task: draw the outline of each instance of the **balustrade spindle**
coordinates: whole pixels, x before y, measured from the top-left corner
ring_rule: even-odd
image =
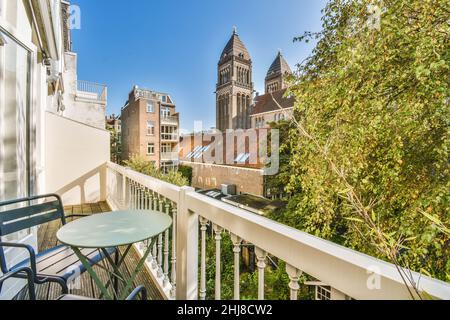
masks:
[[[171,280],[172,284],[171,297],[174,298],[176,297],[176,244],[177,222],[177,210],[176,203],[172,203],[172,217],[173,221],[172,230],[172,247],[171,268]]]
[[[121,197],[123,209],[125,209],[127,206],[127,198],[126,200],[127,194],[127,187],[126,189],[127,183],[127,178],[125,174],[122,174],[122,199]]]
[[[128,209],[133,209],[133,183],[130,179],[128,187]]]
[[[153,258],[152,263],[152,267],[153,269],[157,269],[158,268],[157,253],[157,241],[154,241],[152,251],[152,256]],[[153,210],[157,211],[157,201],[158,203],[157,195],[156,193],[153,193]]]
[[[290,281],[289,285],[290,291],[290,299],[293,300],[298,300],[298,292],[300,288],[299,283],[299,279],[302,274],[302,271],[288,264],[286,264],[286,271],[289,277]]]
[[[137,207],[138,201],[138,188],[137,183],[134,183],[134,196],[133,200],[134,204],[133,209],[135,209],[136,210],[138,206]]]
[[[223,230],[220,226],[214,225],[214,229],[216,245],[216,263],[215,284],[215,300],[221,300],[221,241],[222,237],[221,234]]]
[[[158,251],[158,268],[157,275],[159,278],[163,277],[163,233],[160,233],[158,237],[158,247],[157,245]],[[159,212],[163,212],[163,203],[161,195],[158,195]]]
[[[201,238],[201,255],[200,260],[201,258],[200,280],[200,291],[199,296],[200,300],[205,300],[206,298],[206,234],[208,222],[208,220],[200,216],[199,220],[200,224]]]
[[[169,281],[169,234],[169,230],[168,228],[165,232],[164,239],[164,270],[163,268],[164,274],[164,287],[168,285]],[[165,211],[167,215],[170,215],[170,203],[166,201],[165,206]]]
[[[146,191],[144,187],[141,185],[140,191],[141,189],[140,196],[140,210],[144,210],[145,208],[145,193],[146,195],[145,191]]]
[[[258,276],[258,300],[264,300],[264,285],[265,287],[264,275],[266,264],[267,252],[259,248],[255,248],[255,253],[257,258]]]
[[[234,256],[234,300],[240,300],[240,259],[241,245],[242,239],[237,236],[233,234],[231,234],[231,238],[234,246],[233,248]]]

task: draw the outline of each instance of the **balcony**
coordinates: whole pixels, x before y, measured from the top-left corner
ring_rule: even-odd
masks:
[[[179,159],[179,154],[176,152],[162,152],[160,156],[161,161],[178,161]]]
[[[234,299],[240,299],[240,254],[244,242],[254,244],[257,261],[258,285],[257,295],[260,300],[265,298],[264,271],[267,266],[268,257],[276,257],[286,262],[286,272],[290,280],[288,287],[291,299],[297,300],[299,276],[302,272],[311,276],[323,285],[331,288],[335,298],[374,299],[407,299],[411,298],[395,266],[391,264],[305,233],[225,203],[197,193],[191,187],[177,187],[111,163],[105,165],[106,174],[105,185],[108,203],[112,209],[156,209],[171,215],[175,222],[173,227],[159,238],[148,264],[155,282],[167,299],[205,299],[206,293],[206,270],[206,241],[214,241],[216,246],[215,259],[220,271],[221,257],[221,242],[223,234],[230,233],[234,246]],[[412,276],[418,281],[420,289],[439,299],[450,299],[450,284],[412,272]],[[215,299],[221,299],[221,272],[215,272]],[[382,285],[378,288],[371,288],[369,284],[371,276],[377,276]],[[207,229],[212,227],[214,238],[207,237]],[[143,246],[137,246],[137,250],[142,254]]]
[[[179,135],[176,133],[161,133],[161,141],[166,142],[178,142],[179,140]]]
[[[76,100],[78,101],[91,102],[95,102],[101,104],[106,104],[107,100],[107,86],[105,85],[95,83],[82,80],[77,80]]]
[[[179,120],[178,116],[162,116],[161,119],[161,125],[167,125],[174,126],[178,126],[179,122]]]
[[[265,286],[265,271],[276,258],[286,263],[286,267],[280,271],[285,272],[289,280],[285,289],[291,300],[297,300],[299,296],[299,278],[302,273],[316,279],[308,284],[321,287],[320,296],[330,299],[412,299],[395,265],[316,237],[231,205],[197,193],[193,188],[176,186],[136,172],[124,167],[108,162],[100,167],[96,173],[102,177],[98,182],[98,189],[104,201],[102,210],[151,209],[170,215],[174,222],[173,226],[158,237],[151,249],[151,254],[146,262],[146,274],[138,280],[152,290],[154,299],[205,300],[207,291],[206,283],[215,283],[212,295],[219,301],[222,297],[222,277],[223,263],[234,269],[234,284],[233,297],[238,301],[241,297],[241,265],[242,253],[251,243],[254,247],[256,261],[257,287],[254,294],[259,300],[264,300],[268,289],[274,290]],[[411,271],[410,275],[414,278],[420,290],[437,299],[450,299],[450,284]],[[142,256],[146,248],[145,242],[134,245],[135,254]],[[216,261],[216,274],[206,273],[208,261]],[[39,241],[51,243],[54,239],[48,229],[43,228],[45,238]],[[89,278],[83,274],[83,290],[90,290]],[[224,262],[223,255],[231,248],[233,259]],[[232,247],[222,245],[225,236],[230,237],[232,241]],[[214,251],[206,250],[208,244],[214,244]],[[381,285],[374,287],[372,282],[374,278]],[[127,264],[137,263],[132,258]],[[81,207],[90,210],[88,204]],[[91,176],[82,178],[87,182]]]

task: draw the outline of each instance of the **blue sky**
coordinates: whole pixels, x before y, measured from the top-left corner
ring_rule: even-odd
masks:
[[[217,63],[220,55],[231,35],[233,26],[236,26],[240,37],[247,47],[253,60],[253,79],[256,91],[263,92],[265,74],[280,48],[292,68],[311,53],[312,44],[293,43],[292,39],[304,31],[319,31],[321,26],[321,9],[325,6],[326,0],[136,0],[72,0],[72,4],[79,5],[81,10],[81,30],[73,30],[73,50],[78,53],[78,79],[108,84],[109,89],[108,114],[118,114],[134,84],[140,87],[169,93],[174,100],[181,115],[181,125],[183,129],[192,130],[195,120],[203,120],[205,129],[215,125],[215,98],[214,94],[217,76]]]

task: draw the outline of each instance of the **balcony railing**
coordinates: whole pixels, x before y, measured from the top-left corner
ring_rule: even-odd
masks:
[[[179,159],[179,154],[176,152],[162,152],[160,155],[161,160],[164,161],[178,161]]]
[[[161,119],[161,124],[164,125],[178,126],[178,122],[179,118],[176,116],[162,116]]]
[[[160,290],[169,299],[206,299],[206,256],[207,226],[211,225],[214,233],[216,267],[215,282],[215,299],[221,299],[221,247],[222,235],[226,232],[230,234],[233,242],[234,262],[226,261],[234,264],[234,299],[240,299],[240,253],[243,241],[254,245],[257,260],[258,278],[258,299],[264,299],[264,271],[267,265],[268,255],[278,258],[286,262],[286,272],[290,280],[289,284],[290,298],[295,301],[298,297],[299,278],[302,273],[310,275],[323,285],[329,287],[342,298],[350,297],[356,299],[411,299],[399,273],[394,265],[316,237],[222,202],[197,193],[191,187],[178,187],[141,174],[112,163],[107,163],[105,185],[108,204],[114,209],[154,209],[172,216],[174,223],[171,229],[159,236],[152,249],[152,253],[147,263]],[[450,284],[414,272],[410,272],[420,290],[437,299],[450,299]],[[146,243],[141,243],[136,247],[141,253],[145,249]],[[372,279],[376,279],[377,286],[373,286]]]
[[[161,133],[161,140],[164,141],[173,142],[177,142],[179,139],[179,135],[175,133]]]
[[[107,86],[105,85],[95,83],[87,81],[81,80],[77,80],[77,91],[76,96],[78,99],[87,100],[93,101],[101,103],[106,103],[107,99]]]

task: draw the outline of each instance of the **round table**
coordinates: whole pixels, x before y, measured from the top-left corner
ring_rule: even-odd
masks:
[[[119,270],[120,265],[124,262],[125,258],[133,244],[148,240],[153,240],[155,237],[164,232],[171,226],[172,222],[171,217],[163,213],[151,210],[134,210],[130,211],[119,211],[94,215],[71,222],[62,227],[57,233],[57,239],[62,243],[71,247],[99,288],[103,296],[109,299],[112,298],[108,291],[111,281],[104,285],[89,263],[86,257],[82,254],[80,249],[89,248],[99,249],[103,254],[113,269],[113,276],[125,282],[125,288],[120,296],[116,290],[115,294],[116,298],[123,299],[131,287],[137,275],[142,268],[151,250],[151,243],[148,245],[144,255],[138,263],[129,280],[125,281]],[[110,248],[116,248],[117,252],[119,246],[127,246],[125,251],[120,260],[113,261],[108,250]]]

